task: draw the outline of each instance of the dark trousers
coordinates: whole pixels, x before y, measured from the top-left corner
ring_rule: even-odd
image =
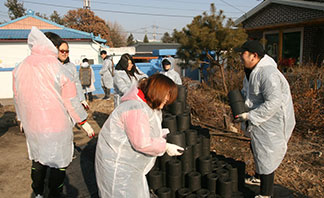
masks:
[[[261,182],[260,190],[260,194],[264,196],[273,196],[274,192],[274,172],[271,172],[273,173],[267,175],[261,174],[259,174]]]
[[[110,97],[110,89],[105,87],[102,87],[104,91],[104,95],[105,93],[104,98],[105,99],[106,99]]]
[[[92,92],[87,92],[89,93],[83,94],[85,95],[85,99],[90,101],[91,103],[93,101],[93,97]]]
[[[49,181],[48,185],[49,191],[49,198],[60,197],[61,192],[62,193],[64,181],[66,173],[66,169],[64,168],[58,169],[49,167],[45,165],[43,165],[38,162],[32,161],[32,168],[31,172],[32,184],[32,188],[36,196],[38,194],[43,195],[45,186],[45,180],[48,167],[50,170]]]
[[[260,194],[264,196],[273,196],[274,190],[273,191],[274,181],[274,172],[271,172],[273,173],[267,175],[255,173],[255,177],[261,180],[260,189]],[[254,152],[252,148],[251,143],[250,144],[250,148],[252,152],[253,156],[254,154]]]

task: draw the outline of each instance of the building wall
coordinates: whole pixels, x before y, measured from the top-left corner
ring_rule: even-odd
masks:
[[[28,46],[26,41],[22,41],[24,42],[15,42],[17,43],[9,42],[1,42],[0,45],[0,67],[4,68],[13,67],[14,67],[30,54],[30,50]],[[85,56],[89,59],[93,59],[94,60],[94,64],[98,64],[101,63],[100,56],[99,57],[100,46],[94,43],[90,42],[69,42],[70,52],[69,57],[70,55],[70,61],[75,64],[80,64],[80,63]]]
[[[70,61],[75,64],[78,65],[80,64],[83,58],[93,59],[93,64],[97,64],[101,63],[100,56],[100,45],[94,43],[89,41],[90,42],[69,42],[69,48],[70,52],[69,57],[70,57]]]
[[[253,16],[252,16],[247,20],[243,22],[243,27],[246,28],[255,28],[259,27],[272,25],[277,24],[290,24],[308,21],[314,19],[323,18],[324,16],[324,12],[319,10],[309,9],[289,6],[277,4],[270,4]]]
[[[324,25],[318,25],[316,26],[306,26],[304,29],[304,38],[303,55],[303,59],[305,63],[314,63],[318,65],[323,64],[324,56],[324,37],[323,39],[324,31]]]
[[[247,35],[248,33],[248,39],[259,40],[261,40],[263,37],[263,31],[253,31],[249,32],[248,30]]]
[[[12,69],[10,70],[1,70],[0,68],[0,81],[1,85],[0,92],[0,99],[13,98],[12,83]]]
[[[28,47],[27,42],[21,42],[17,43],[9,42],[1,42],[0,45],[0,52],[1,50],[0,57],[0,67],[5,68],[11,67],[15,67],[18,64],[26,57],[30,54],[30,51]]]
[[[290,6],[277,4],[270,4],[270,5],[261,10],[256,14],[252,16],[247,20],[243,22],[243,27],[249,29],[255,29],[259,27],[267,27],[267,29],[259,30],[252,30],[248,31],[249,38],[260,40],[262,37],[262,31],[279,31],[279,28],[270,28],[272,25],[287,24],[285,27],[289,28],[289,25],[294,24],[300,23],[317,19],[324,19],[324,12],[319,10],[310,9]],[[310,63],[322,64],[324,57],[324,25],[318,24],[320,25],[308,25],[304,26],[304,33],[302,49],[302,57],[303,63]],[[282,28],[280,30],[284,32],[285,28]]]

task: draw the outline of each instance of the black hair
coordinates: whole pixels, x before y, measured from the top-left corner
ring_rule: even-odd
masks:
[[[62,39],[60,36],[52,32],[46,32],[44,33],[46,37],[50,40],[51,40],[51,41],[54,45],[54,46],[58,48],[62,43],[63,40]]]
[[[168,59],[164,59],[162,62],[163,67],[164,66],[167,65],[171,65],[171,63]]]
[[[105,54],[107,54],[106,50],[102,50],[100,53],[100,55]]]
[[[67,41],[61,39],[59,42],[58,46],[56,46],[59,51],[59,47],[64,43],[68,46],[70,45],[67,43]],[[63,62],[58,56],[58,60],[64,64],[66,64],[70,62],[69,55]]]
[[[127,73],[128,77],[132,76],[136,78],[135,73],[140,74],[136,67],[135,62],[130,54],[126,53],[122,55],[119,61],[116,66],[116,70],[123,70]],[[130,71],[127,70],[128,64],[128,60],[132,60],[131,61],[133,65],[133,66]]]
[[[88,62],[90,61],[86,58],[85,57],[82,61],[82,63],[87,62]]]

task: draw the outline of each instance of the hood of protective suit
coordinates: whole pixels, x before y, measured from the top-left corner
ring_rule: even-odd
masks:
[[[58,52],[57,48],[54,45],[39,29],[33,26],[29,35],[28,36],[28,45],[33,54],[53,54],[57,56]]]
[[[274,61],[275,60],[266,54],[264,56],[259,62],[256,67],[272,66],[273,66],[277,68],[277,63]]]
[[[84,68],[85,68],[89,66],[89,63],[88,62],[84,62],[79,65]]]
[[[166,57],[168,58],[163,58],[161,62],[161,66],[163,71],[165,71],[163,65],[162,64],[163,60],[168,60],[171,64],[171,66],[169,70],[166,71],[168,71],[173,70],[175,67],[175,59],[171,57]]]

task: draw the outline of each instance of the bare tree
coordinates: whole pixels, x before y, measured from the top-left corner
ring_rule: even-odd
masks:
[[[110,34],[111,40],[113,44],[114,47],[123,47],[127,45],[126,39],[127,36],[124,31],[121,25],[116,22],[114,22],[106,21],[107,25],[110,30]]]

